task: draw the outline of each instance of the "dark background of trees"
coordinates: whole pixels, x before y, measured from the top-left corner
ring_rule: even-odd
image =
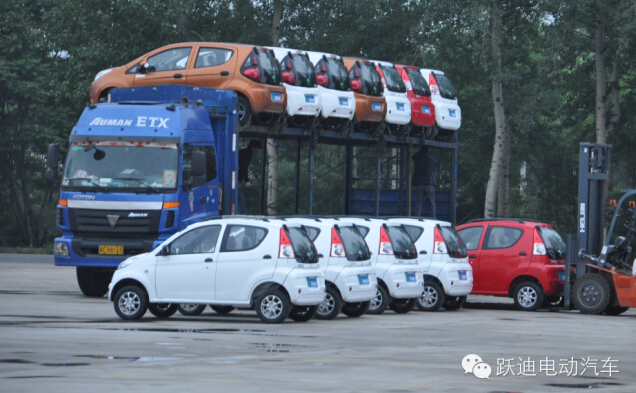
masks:
[[[231,0],[86,0],[71,2],[48,0],[4,0],[0,2],[0,212],[0,246],[39,246],[51,241],[57,232],[54,222],[58,188],[44,177],[44,157],[48,144],[57,139],[66,139],[88,100],[90,84],[99,70],[124,64],[153,49],[171,43],[187,41],[216,41],[271,45],[273,1]],[[636,9],[633,1],[603,0],[511,0],[496,3],[501,11],[502,41],[502,67],[496,77],[502,80],[507,121],[512,133],[509,179],[509,216],[528,217],[556,224],[562,233],[575,230],[578,148],[580,141],[595,142],[595,96],[596,92],[595,35],[600,14],[603,18],[603,60],[607,67],[607,104],[608,142],[614,144],[612,194],[618,189],[636,186],[635,122],[636,50]],[[344,0],[300,1],[283,0],[280,40],[281,46],[365,57],[444,70],[457,89],[464,118],[459,138],[458,219],[482,217],[495,131],[491,90],[493,77],[490,41],[490,15],[494,2],[485,0],[363,1]],[[329,179],[317,186],[316,203],[328,209],[341,209],[341,204],[331,202],[341,189],[326,187]],[[611,125],[611,99],[619,103],[620,122]],[[281,163],[280,177],[288,179],[293,171],[290,161]],[[342,157],[337,150],[324,149],[325,163]],[[619,70],[618,82],[611,82],[615,64]],[[527,179],[520,179],[520,168],[526,163]],[[281,187],[294,184],[287,179]],[[279,149],[296,149],[283,144]]]

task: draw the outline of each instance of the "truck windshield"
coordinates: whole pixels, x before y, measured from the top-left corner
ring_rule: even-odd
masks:
[[[465,258],[467,255],[467,250],[466,245],[463,240],[458,233],[453,227],[449,226],[438,226],[438,227],[445,242],[448,250],[449,256],[456,258]]]
[[[539,231],[542,238],[545,244],[548,257],[555,260],[564,260],[565,258],[566,246],[563,240],[557,231],[553,228],[543,227],[538,227]]]
[[[286,229],[289,236],[292,247],[296,256],[297,261],[301,263],[318,263],[318,253],[312,241],[303,227],[287,227]]]
[[[388,66],[382,65],[380,67],[386,83],[387,89],[392,92],[402,93],[406,93],[406,87],[399,74],[394,66]]]
[[[100,189],[101,191],[134,192],[145,191],[150,192],[170,192],[176,190],[179,159],[179,151],[176,144],[161,144],[146,142],[83,142],[71,144],[67,158],[61,189],[72,190]]]
[[[410,80],[412,87],[413,91],[416,95],[427,96],[432,96],[428,85],[422,74],[418,71],[406,68],[406,72]]]
[[[393,249],[394,254],[397,258],[404,259],[417,259],[417,254],[415,246],[411,238],[406,230],[401,226],[385,226],[388,235]]]
[[[356,226],[337,226],[336,228],[341,239],[342,240],[347,260],[352,261],[362,261],[369,260],[371,256],[368,247],[364,238],[358,230]]]
[[[259,65],[266,79],[265,84],[278,85],[282,80],[280,69],[280,66],[274,55],[272,51],[267,49],[259,49],[257,53]]]
[[[456,92],[453,86],[448,78],[444,74],[432,73],[439,87],[441,96],[448,99],[456,99]]]
[[[312,87],[316,86],[316,77],[313,65],[312,65],[307,56],[300,54],[296,53],[292,53],[291,56],[293,62],[294,68],[297,74],[297,77],[295,85],[303,87]]]
[[[348,75],[347,70],[343,63],[341,59],[328,56],[325,56],[326,60],[325,60],[327,72],[330,80],[333,84],[335,90],[346,91],[350,90],[350,81]]]

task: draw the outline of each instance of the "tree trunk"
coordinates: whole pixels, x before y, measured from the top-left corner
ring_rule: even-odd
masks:
[[[505,128],[506,132],[504,139],[504,145],[502,161],[502,166],[500,172],[498,186],[498,204],[497,217],[508,218],[508,201],[509,179],[509,162],[512,136],[510,128],[507,124]]]
[[[276,140],[272,139],[267,139],[268,171],[268,183],[267,206],[267,214],[271,216],[277,215],[277,200],[278,178],[278,153]],[[282,0],[274,0],[274,9],[272,27],[272,46],[279,46],[280,30],[280,22],[282,14]]]
[[[602,0],[597,0],[596,11],[595,55],[596,81],[596,143],[602,144],[606,143],[607,134],[606,129],[606,73],[604,53],[604,36],[605,18]]]
[[[495,0],[492,5],[491,26],[491,42],[492,62],[493,66],[492,73],[492,96],[496,130],[493,150],[493,154],[486,192],[484,215],[485,218],[494,218],[496,213],[496,203],[502,167],[505,159],[505,153],[506,123],[503,100],[503,89],[501,79],[501,17],[498,3]]]
[[[620,126],[621,116],[621,112],[619,103],[620,99],[620,65],[621,59],[619,53],[617,52],[614,57],[612,74],[611,89],[612,98],[611,105],[611,116],[609,125],[607,131],[607,135],[617,132]]]

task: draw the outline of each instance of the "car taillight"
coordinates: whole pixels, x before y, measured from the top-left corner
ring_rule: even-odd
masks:
[[[434,244],[433,253],[436,254],[447,254],[448,252],[447,246],[444,239],[441,234],[438,228],[436,227],[434,231]]]
[[[254,66],[258,66],[258,60],[256,56],[254,55],[252,55],[252,63]]]
[[[316,78],[318,84],[324,87],[328,87],[329,85],[329,79],[327,75],[317,75]]]
[[[283,82],[290,84],[294,84],[295,82],[295,77],[293,73],[294,72],[283,72],[282,74]]]
[[[344,257],[346,256],[343,244],[341,239],[338,233],[337,232],[336,228],[332,227],[331,236],[331,256],[334,257]]]
[[[280,239],[279,254],[279,258],[295,258],[295,254],[292,247],[291,242],[284,229],[285,228],[280,228]]]
[[[243,74],[245,76],[256,81],[260,81],[261,76],[260,72],[258,68],[252,68],[244,71]]]
[[[321,72],[325,72],[327,71],[325,63],[323,62],[321,66]]]
[[[386,231],[384,227],[382,227],[381,230],[380,235],[380,239],[379,254],[382,255],[392,255],[394,254],[391,242]]]
[[[537,228],[535,228],[534,231],[533,255],[546,255],[547,251],[545,245]]]
[[[351,83],[351,87],[353,90],[361,92],[363,88],[362,87],[362,82],[359,80],[352,80]]]
[[[355,73],[355,78],[359,78],[360,76],[359,69],[356,68]]]
[[[438,86],[434,76],[432,72],[430,75],[429,73],[429,85],[431,93],[432,94],[440,95],[440,90]]]

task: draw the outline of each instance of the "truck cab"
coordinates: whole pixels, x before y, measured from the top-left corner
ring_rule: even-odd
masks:
[[[123,260],[134,255],[149,252],[171,236],[191,224],[218,215],[223,211],[232,212],[238,195],[233,181],[237,166],[236,135],[236,94],[228,91],[182,86],[149,87],[116,89],[111,92],[111,103],[92,104],[87,107],[71,132],[60,188],[60,198],[57,210],[57,225],[63,234],[54,241],[54,259],[57,266],[76,266],[79,287],[87,296],[103,296],[107,291],[112,273]],[[199,98],[196,104],[190,104],[188,97]],[[226,204],[222,204],[223,193]]]

